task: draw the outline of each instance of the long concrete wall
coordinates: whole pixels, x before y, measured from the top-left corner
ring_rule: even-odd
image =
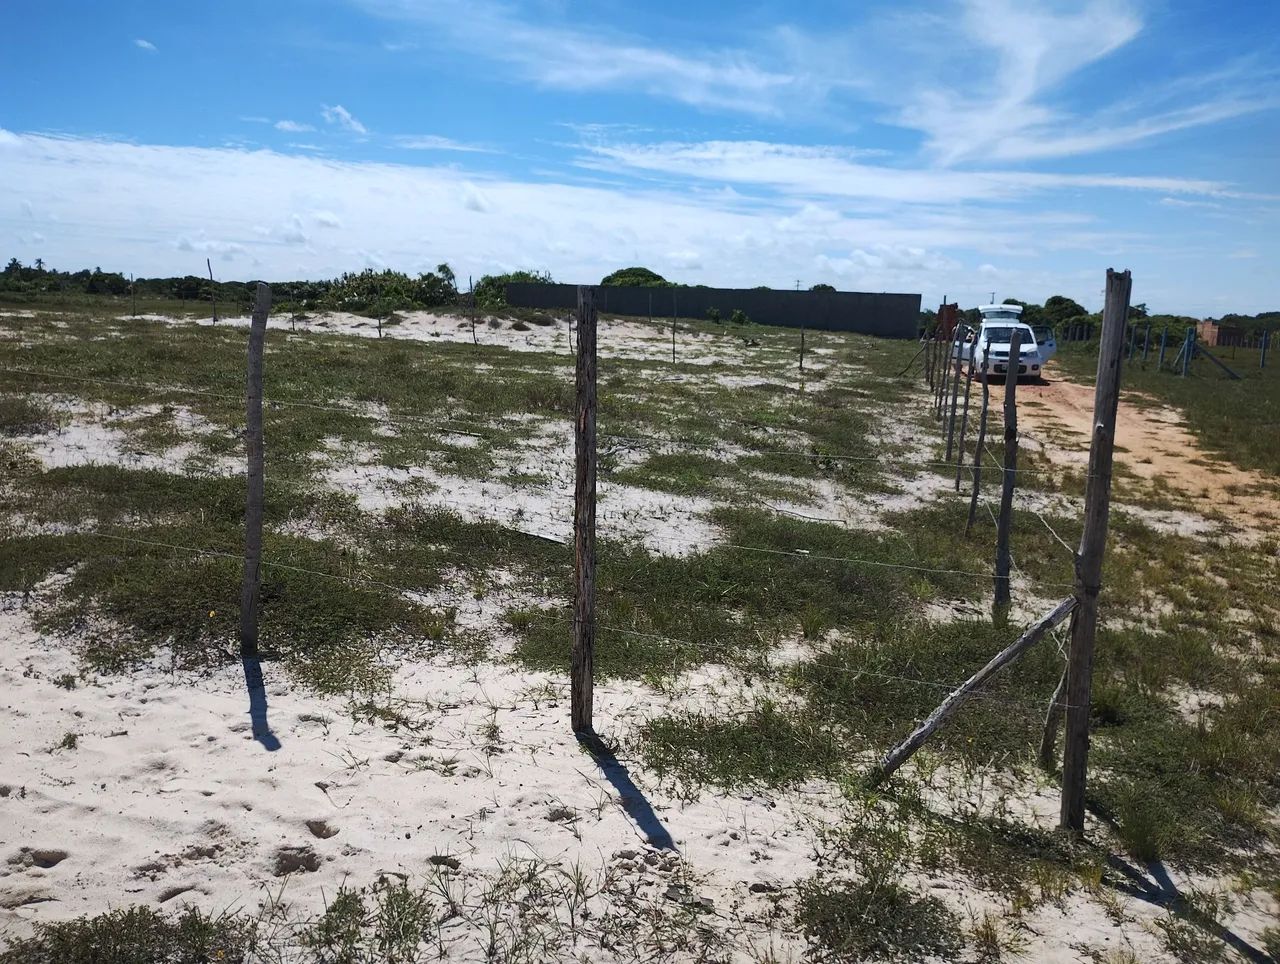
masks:
[[[771,290],[767,289],[725,289],[698,287],[626,287],[598,286],[597,304],[601,312],[637,316],[706,318],[708,309],[717,308],[726,321],[736,308],[746,313],[753,322],[778,326],[854,332],[894,338],[916,338],[921,298],[919,294]],[[510,283],[506,287],[507,303],[513,306],[555,310],[576,309],[577,286],[565,284]]]

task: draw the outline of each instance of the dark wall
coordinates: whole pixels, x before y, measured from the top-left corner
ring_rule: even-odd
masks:
[[[599,311],[621,315],[671,317],[674,312],[682,318],[706,318],[708,309],[717,308],[726,321],[735,308],[744,311],[754,323],[779,326],[853,332],[897,338],[917,337],[921,295],[914,294],[770,290],[766,289],[666,288],[597,286],[596,295]],[[511,283],[505,287],[508,305],[544,309],[576,309],[577,287],[565,284]]]

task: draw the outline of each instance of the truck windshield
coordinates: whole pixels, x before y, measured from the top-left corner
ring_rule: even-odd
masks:
[[[1010,327],[985,327],[987,341],[994,344],[1006,344],[1010,343],[1012,333],[1014,329]]]

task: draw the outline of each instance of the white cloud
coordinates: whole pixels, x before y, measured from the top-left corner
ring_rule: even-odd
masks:
[[[462,184],[462,192],[463,206],[468,210],[480,213],[486,213],[492,210],[492,204],[483,192],[474,184],[469,181]]]
[[[312,125],[293,121],[287,119],[283,119],[278,121],[273,125],[276,130],[293,133],[312,132],[316,128]]]
[[[338,126],[352,133],[363,135],[368,133],[367,128],[344,107],[340,105],[329,106],[322,105],[322,116],[327,123]]]
[[[400,135],[394,138],[395,144],[399,147],[411,150],[464,152],[473,153],[493,153],[490,149],[479,146],[456,141],[449,138],[437,135]]]
[[[134,45],[138,48],[153,53],[158,52],[158,48],[151,42],[145,39],[139,38],[134,40]]]
[[[800,195],[872,199],[880,201],[919,203],[954,203],[976,200],[1010,198],[1065,188],[1108,188],[1207,195],[1228,192],[1224,183],[1199,179],[1101,174],[1069,174],[890,167],[860,162],[858,152],[840,148],[779,144],[757,141],[712,141],[699,143],[614,144],[599,143],[582,145],[587,154],[577,162],[583,166],[618,171],[630,171],[766,187]]]
[[[853,289],[923,291],[927,300],[945,293],[970,305],[990,295],[983,264],[1000,264],[998,287],[1005,293],[1037,300],[1059,292],[1096,307],[1098,280],[1107,264],[1135,269],[1135,291],[1151,306],[1195,313],[1229,266],[1246,267],[1275,259],[1274,232],[1223,241],[1203,234],[1195,249],[1173,236],[1146,236],[1112,218],[1094,222],[1085,213],[1032,210],[1016,202],[978,198],[946,205],[888,200],[876,205],[834,194],[820,201],[803,195],[758,197],[630,184],[585,184],[543,179],[528,181],[439,166],[337,161],[262,150],[160,146],[0,132],[0,213],[0,249],[30,250],[16,241],[37,230],[48,238],[35,254],[60,267],[99,264],[150,276],[197,273],[207,255],[226,263],[224,276],[329,277],[366,264],[420,272],[447,260],[463,276],[519,268],[549,269],[561,281],[592,281],[623,264],[642,263],[679,280],[717,285],[790,287],[796,278],[825,280]],[[1262,310],[1274,294],[1269,278],[1239,271],[1230,277],[1235,310]],[[1224,253],[1247,246],[1258,250],[1260,259],[1233,261]],[[39,217],[22,220],[18,188]],[[1053,246],[1051,262],[1031,254]]]

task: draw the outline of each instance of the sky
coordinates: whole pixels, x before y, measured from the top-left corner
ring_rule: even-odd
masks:
[[[447,261],[461,278],[517,269],[548,271],[558,282],[593,283],[612,270],[637,263],[686,284],[920,292],[926,305],[1065,295],[1098,310],[1107,267],[1134,271],[1134,299],[1155,311],[1205,316],[1280,309],[1280,9],[1276,0],[1045,3],[1026,0],[864,3],[512,0],[232,0],[200,5],[160,0],[48,0],[9,11],[0,49],[0,256],[73,270],[90,265],[142,276],[204,273],[207,257],[219,279],[322,278],[369,267],[421,272]]]

